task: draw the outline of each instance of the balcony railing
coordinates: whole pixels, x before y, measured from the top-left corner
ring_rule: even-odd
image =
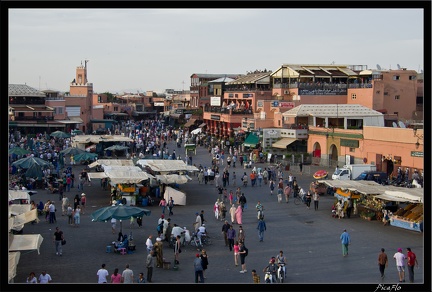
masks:
[[[16,104],[20,104],[33,105],[31,104],[38,105],[44,105],[45,103],[45,99],[43,98],[24,98],[26,99],[20,98],[16,98],[18,99],[13,98],[9,100],[9,104],[11,105]]]
[[[225,108],[217,107],[207,107],[206,109],[205,107],[205,112],[218,113],[224,114],[239,115],[253,115],[253,111],[250,109],[233,109],[233,110]]]
[[[36,117],[30,116],[15,116],[14,119],[16,121],[50,121],[54,120],[54,117],[52,116],[40,116]]]

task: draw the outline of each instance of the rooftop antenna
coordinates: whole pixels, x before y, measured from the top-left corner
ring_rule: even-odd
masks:
[[[378,64],[376,64],[376,66],[378,70],[382,70],[380,65]]]

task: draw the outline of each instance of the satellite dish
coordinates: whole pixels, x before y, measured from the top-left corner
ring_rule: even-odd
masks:
[[[397,67],[400,71],[401,68],[399,64],[397,64]]]
[[[399,121],[398,124],[400,128],[406,128],[405,124],[401,121]]]
[[[394,122],[393,121],[392,125],[395,129],[396,128],[398,127],[396,123]]]
[[[376,65],[378,70],[381,70],[381,66],[378,64]]]

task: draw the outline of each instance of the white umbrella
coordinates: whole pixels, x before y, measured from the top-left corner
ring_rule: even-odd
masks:
[[[200,133],[201,133],[202,129],[203,128],[198,128],[190,132],[193,134],[196,135]]]

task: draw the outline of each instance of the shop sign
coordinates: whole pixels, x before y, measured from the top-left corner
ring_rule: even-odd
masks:
[[[217,96],[213,96],[211,97],[210,98],[210,105],[213,106],[221,106],[221,97]]]
[[[359,141],[357,140],[353,140],[341,139],[340,141],[340,145],[343,146],[351,148],[358,148],[359,146]]]
[[[279,106],[283,108],[289,108],[291,109],[295,107],[293,102],[279,102]]]
[[[257,107],[263,107],[263,100],[258,100],[257,103]]]
[[[243,94],[243,98],[252,98],[253,96],[253,94]]]
[[[220,120],[220,116],[218,115],[211,115],[211,119],[214,120]]]
[[[411,156],[414,157],[425,157],[423,156],[424,154],[425,153],[418,151],[411,151]]]
[[[154,106],[164,106],[164,102],[154,102]]]

